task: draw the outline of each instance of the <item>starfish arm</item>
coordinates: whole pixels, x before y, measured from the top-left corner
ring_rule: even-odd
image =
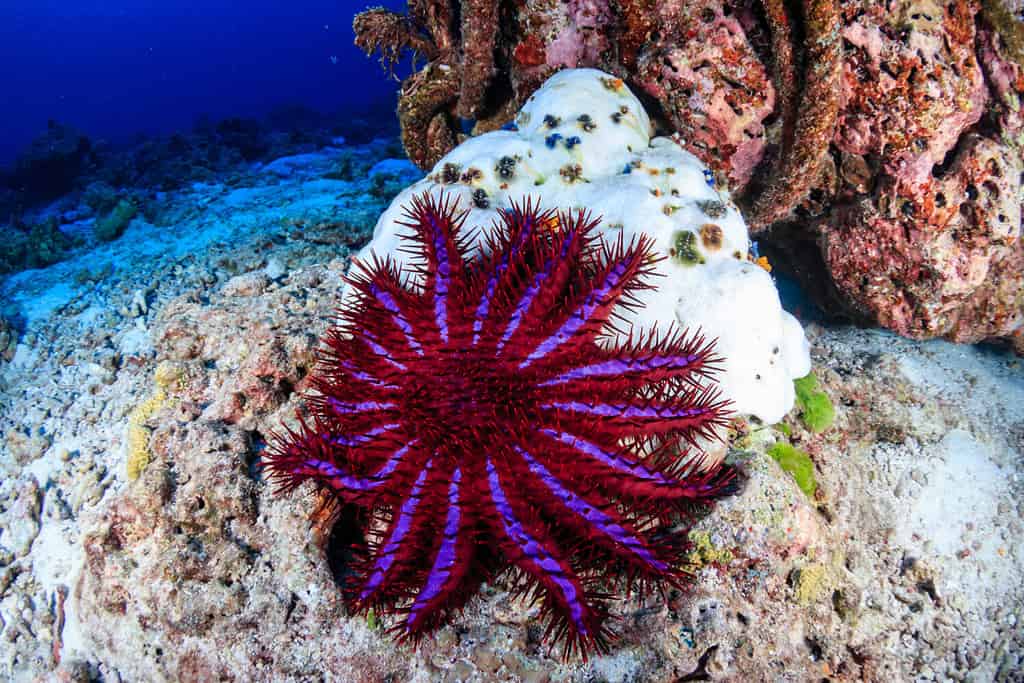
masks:
[[[539,524],[527,524],[516,512],[492,460],[486,460],[487,481],[493,513],[489,516],[496,533],[498,544],[507,559],[544,588],[543,594],[549,609],[565,627],[569,642],[595,643],[602,639],[602,620],[588,602],[586,591],[551,535]]]
[[[395,352],[422,357],[430,332],[429,325],[418,307],[418,299],[410,293],[402,281],[402,275],[397,265],[389,258],[382,259],[373,253],[370,267],[366,267],[359,261],[345,279],[357,294],[342,312],[343,317],[352,323],[352,333],[358,337],[360,330],[370,327],[377,330],[385,345]]]
[[[585,363],[569,362],[560,367],[553,367],[550,375],[538,381],[538,388],[549,388],[554,395],[579,394],[591,396],[596,388],[610,395],[619,395],[634,389],[671,380],[683,380],[693,383],[700,383],[712,372],[718,369],[719,359],[712,351],[713,343],[708,343],[701,334],[669,333],[657,341],[653,341],[656,331],[652,330],[634,341],[633,336],[610,349],[596,346]]]
[[[594,542],[612,557],[624,561],[634,569],[646,575],[665,577],[674,573],[670,563],[659,555],[658,550],[648,545],[641,534],[611,506],[601,508],[587,500],[585,496],[571,490],[565,479],[554,474],[542,463],[540,457],[517,445],[513,445],[513,449],[523,461],[532,478],[540,481],[539,491],[546,493],[545,500],[550,503],[549,508],[559,519],[559,523],[569,526],[585,545]]]
[[[466,266],[463,255],[466,247],[460,235],[465,213],[457,213],[457,200],[446,197],[436,199],[426,193],[413,198],[411,206],[406,212],[404,225],[414,230],[413,238],[420,246],[412,252],[425,260],[419,266],[418,271],[423,277],[423,290],[429,299],[436,332],[442,344],[448,344],[456,289],[453,285],[463,285],[466,275]]]
[[[493,336],[502,297],[500,293],[515,290],[518,271],[524,263],[537,260],[539,246],[543,241],[543,231],[558,218],[553,210],[540,212],[529,198],[520,204],[513,202],[510,208],[502,212],[501,221],[495,224],[490,234],[483,238],[483,250],[485,254],[478,270],[478,286],[470,289],[475,293],[470,299],[472,307],[472,346],[476,346],[486,337]]]
[[[406,636],[415,638],[436,626],[446,614],[464,604],[467,575],[471,568],[474,555],[474,538],[471,532],[474,522],[473,515],[470,509],[471,497],[464,487],[462,471],[457,467],[452,475],[447,494],[447,507],[443,532],[431,567],[420,583],[421,587],[408,611],[403,627]]]
[[[372,500],[376,490],[392,485],[396,470],[416,460],[417,439],[402,440],[400,432],[396,432],[397,424],[386,425],[372,429],[366,433],[344,437],[327,429],[318,418],[312,426],[301,420],[298,430],[287,429],[287,436],[275,435],[266,458],[261,465],[284,490],[298,486],[302,481],[311,480],[319,486],[332,491],[343,500],[354,502]]]
[[[551,451],[567,462],[577,461],[576,467],[588,470],[588,479],[610,497],[637,500],[675,501],[680,502],[708,499],[720,493],[722,488],[701,478],[695,480],[688,478],[680,479],[657,468],[635,460],[619,449],[609,447],[556,428],[541,427],[539,433],[551,439]],[[721,474],[723,470],[719,469],[712,472]]]
[[[564,424],[595,425],[591,432],[616,433],[623,438],[670,434],[682,436],[688,443],[695,444],[697,437],[714,438],[716,429],[726,423],[728,402],[719,400],[713,389],[695,389],[667,399],[657,396],[634,396],[630,401],[604,402],[597,400],[558,400],[541,403],[539,407],[546,412],[555,414],[549,418],[552,422]]]
[[[502,352],[511,339],[522,340],[535,334],[535,328],[549,324],[548,315],[558,300],[566,295],[566,286],[573,273],[581,269],[580,260],[595,224],[581,214],[575,221],[564,213],[559,219],[561,233],[553,237],[534,253],[533,258],[541,265],[536,270],[528,286],[508,313],[508,320],[497,347],[498,353]],[[519,351],[519,344],[513,343],[514,358]]]
[[[371,491],[389,482],[391,476],[407,456],[411,446],[407,444],[395,451],[380,469],[368,476],[356,476],[346,471],[329,461],[316,458],[306,458],[292,467],[291,474],[312,479],[344,496],[354,496]]]
[[[524,349],[525,358],[519,363],[519,368],[523,369],[556,353],[569,355],[595,340],[603,331],[610,318],[616,304],[627,306],[634,305],[627,297],[633,291],[644,287],[643,278],[651,272],[650,267],[653,262],[649,238],[642,237],[625,246],[620,236],[616,245],[610,248],[609,256],[588,289],[567,307],[563,322],[551,334],[529,349]]]
[[[428,485],[428,479],[434,472],[434,459],[430,459],[420,471],[412,486],[396,505],[390,521],[379,542],[372,544],[370,555],[358,572],[350,587],[350,593],[356,609],[370,606],[383,600],[406,594],[403,578],[417,565],[424,540],[424,526],[434,519],[437,507],[431,496],[432,485]]]

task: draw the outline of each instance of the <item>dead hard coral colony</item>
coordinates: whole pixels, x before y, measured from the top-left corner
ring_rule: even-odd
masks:
[[[422,194],[406,206],[407,246],[421,259],[412,272],[403,272],[387,259],[360,265],[350,282],[356,293],[326,337],[327,347],[307,401],[312,416],[277,440],[265,464],[285,491],[310,480],[332,500],[362,508],[354,563],[343,590],[353,609],[397,616],[394,632],[413,641],[449,622],[485,582],[511,567],[521,590],[550,617],[546,634],[569,651],[607,650],[610,590],[641,584],[680,586],[685,578],[686,528],[694,507],[732,490],[733,470],[686,453],[714,435],[727,419],[727,405],[710,379],[718,361],[702,337],[675,332],[643,331],[619,347],[604,344],[607,326],[623,323],[613,308],[637,306],[635,293],[649,286],[653,256],[648,238],[607,245],[593,232],[598,221],[583,213],[543,212],[529,202],[508,209],[484,256],[470,261],[464,219],[453,200]]]
[[[871,1],[690,0],[594,2],[412,0],[408,17],[394,16],[386,27],[371,10],[357,18],[357,42],[368,51],[417,50],[429,63],[406,80],[398,101],[407,151],[425,169],[461,141],[461,118],[476,117],[475,134],[501,126],[554,72],[567,67],[597,67],[612,74],[605,87],[622,89],[624,80],[643,96],[657,130],[678,133],[677,142],[704,162],[747,205],[747,220],[775,261],[813,287],[829,312],[922,338],[941,336],[958,341],[1006,339],[1024,352],[1024,267],[1024,243],[1020,238],[1020,161],[1024,147],[1022,36],[1019,5],[1010,0],[955,0],[945,3],[898,0],[883,4]],[[588,115],[574,129],[604,124]],[[612,113],[610,123],[620,123],[628,114]]]

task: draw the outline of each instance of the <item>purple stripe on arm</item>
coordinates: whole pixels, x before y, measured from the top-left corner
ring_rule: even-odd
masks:
[[[333,488],[355,491],[365,491],[373,489],[385,482],[390,474],[395,470],[404,456],[415,442],[415,440],[394,453],[380,470],[368,477],[356,477],[346,473],[331,463],[315,459],[306,461],[300,466],[293,469],[293,473],[317,476],[327,479]]]
[[[456,468],[453,473],[448,495],[449,504],[442,542],[437,556],[423,588],[417,597],[407,620],[406,629],[410,630],[425,608],[442,590],[449,578],[456,559],[456,548],[460,524],[459,487],[461,476],[460,470]]]
[[[359,413],[389,410],[395,408],[396,404],[389,402],[386,403],[373,401],[355,402],[345,402],[329,397],[328,403],[334,412],[340,416],[348,415],[354,413]]]
[[[497,286],[497,281],[500,271],[497,271],[489,277],[487,287],[476,310],[473,326],[473,330],[474,334],[471,345],[475,345],[478,343],[483,326],[488,314],[491,301]]]
[[[606,514],[564,487],[559,479],[554,476],[541,463],[537,461],[526,451],[518,446],[512,446],[527,463],[531,472],[540,477],[544,483],[567,507],[614,541],[626,547],[644,562],[658,571],[664,571],[668,568],[665,563],[655,558],[639,540]]]
[[[602,417],[611,417],[645,419],[679,419],[699,416],[710,412],[708,408],[695,407],[674,409],[664,408],[630,406],[625,404],[599,404],[593,405],[577,401],[569,401],[565,402],[556,402],[540,405],[545,409],[567,410]]]
[[[517,254],[520,246],[524,240],[520,240],[519,244],[515,245],[508,251],[504,252],[498,265],[489,277],[486,290],[477,308],[473,326],[474,335],[472,345],[477,345],[485,321],[489,312],[490,305],[497,287],[498,281],[507,269],[512,256]]]
[[[344,361],[340,363],[340,367],[349,373],[353,377],[357,379],[371,384],[380,386],[384,388],[398,388],[397,385],[386,383],[379,379],[365,372],[358,370],[351,361]]]
[[[368,330],[363,330],[362,339],[364,343],[368,346],[373,353],[398,369],[405,371],[408,368],[403,364],[393,359],[388,351],[378,343],[372,334]]]
[[[645,372],[663,369],[672,370],[679,370],[687,368],[701,356],[695,354],[678,356],[656,356],[646,359],[611,360],[576,368],[554,378],[540,383],[538,386],[546,386],[565,383],[575,380],[596,377],[613,377],[637,371]]]
[[[617,456],[602,449],[596,445],[566,432],[560,432],[543,427],[540,431],[573,448],[617,470],[630,474],[639,478],[665,485],[676,486],[677,482],[657,472],[651,472],[641,464],[629,462]]]
[[[374,570],[364,587],[360,595],[360,600],[366,600],[379,588],[394,562],[395,556],[411,527],[414,515],[422,496],[422,489],[431,467],[432,459],[426,465],[416,481],[409,495],[404,501],[393,530],[384,548],[378,556],[374,565]]]
[[[548,277],[548,272],[541,272],[536,275],[532,284],[526,291],[515,309],[503,335],[497,346],[497,351],[501,352],[504,346],[518,328],[522,320],[539,291],[544,280]],[[552,263],[549,261],[548,266]]]
[[[376,437],[391,430],[397,429],[400,425],[397,423],[390,423],[375,428],[365,433],[353,436],[342,436],[328,437],[331,443],[341,446],[356,446],[364,444],[371,441]]]
[[[492,500],[498,510],[505,533],[519,548],[528,560],[543,574],[552,580],[561,592],[577,631],[584,637],[588,636],[588,630],[583,621],[583,609],[576,586],[566,576],[562,567],[541,544],[528,533],[516,517],[501,487],[497,472],[492,462],[488,459],[486,464]]]
[[[403,333],[410,348],[419,355],[423,356],[424,352],[419,342],[415,339],[411,325],[402,313],[397,303],[389,292],[373,284],[371,290],[376,299],[390,312],[395,323]]]
[[[435,253],[437,260],[437,269],[434,280],[434,309],[436,321],[441,338],[444,343],[448,343],[447,304],[451,271],[450,257],[445,238],[445,233],[437,222],[435,217],[431,216],[430,220],[433,231],[433,237]]]
[[[545,264],[544,269],[536,275],[534,281],[517,306],[502,339],[496,349],[500,352],[504,346],[518,328],[537,295],[544,282],[551,276],[558,259],[549,259]],[[578,231],[574,229],[566,233],[561,246],[560,257],[564,261],[572,244]],[[529,363],[523,363],[520,367],[524,367]]]
[[[612,289],[620,283],[630,265],[628,259],[622,259],[610,270],[601,287],[592,291],[577,310],[573,314],[555,333],[543,342],[519,365],[520,369],[524,368],[533,362],[544,357],[570,339],[591,317],[596,309],[604,300]]]

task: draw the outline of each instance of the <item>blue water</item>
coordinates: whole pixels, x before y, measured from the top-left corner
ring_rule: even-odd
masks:
[[[31,140],[46,129],[49,119],[73,126],[89,137],[124,145],[142,134],[163,134],[190,129],[198,118],[263,117],[280,107],[297,105],[336,115],[376,108],[394,108],[396,81],[388,79],[373,58],[366,57],[353,45],[352,16],[371,3],[346,0],[249,0],[245,2],[218,0],[188,3],[151,0],[100,0],[12,2],[0,2],[0,91],[5,104],[0,115],[0,167],[9,166]],[[405,5],[401,0],[376,0],[371,4],[400,9]]]

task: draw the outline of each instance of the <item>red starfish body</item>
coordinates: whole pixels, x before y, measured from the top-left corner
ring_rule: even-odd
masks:
[[[603,335],[623,325],[614,308],[637,306],[636,292],[648,287],[654,261],[647,238],[608,245],[594,235],[598,222],[583,214],[544,212],[528,201],[507,211],[472,261],[461,214],[453,202],[422,195],[406,211],[407,247],[416,264],[405,273],[389,260],[375,259],[349,279],[356,295],[329,333],[308,406],[312,417],[278,440],[265,463],[285,489],[309,480],[338,500],[364,508],[363,537],[344,592],[353,609],[396,615],[395,631],[414,640],[448,621],[486,581],[508,566],[519,572],[518,586],[550,614],[548,634],[569,649],[607,649],[609,587],[624,582],[676,586],[686,574],[680,565],[685,541],[676,524],[698,504],[727,493],[734,481],[732,471],[691,455],[701,437],[710,439],[727,418],[727,408],[709,378],[716,365],[711,346],[700,337],[677,332],[626,335],[627,342],[612,346]]]

